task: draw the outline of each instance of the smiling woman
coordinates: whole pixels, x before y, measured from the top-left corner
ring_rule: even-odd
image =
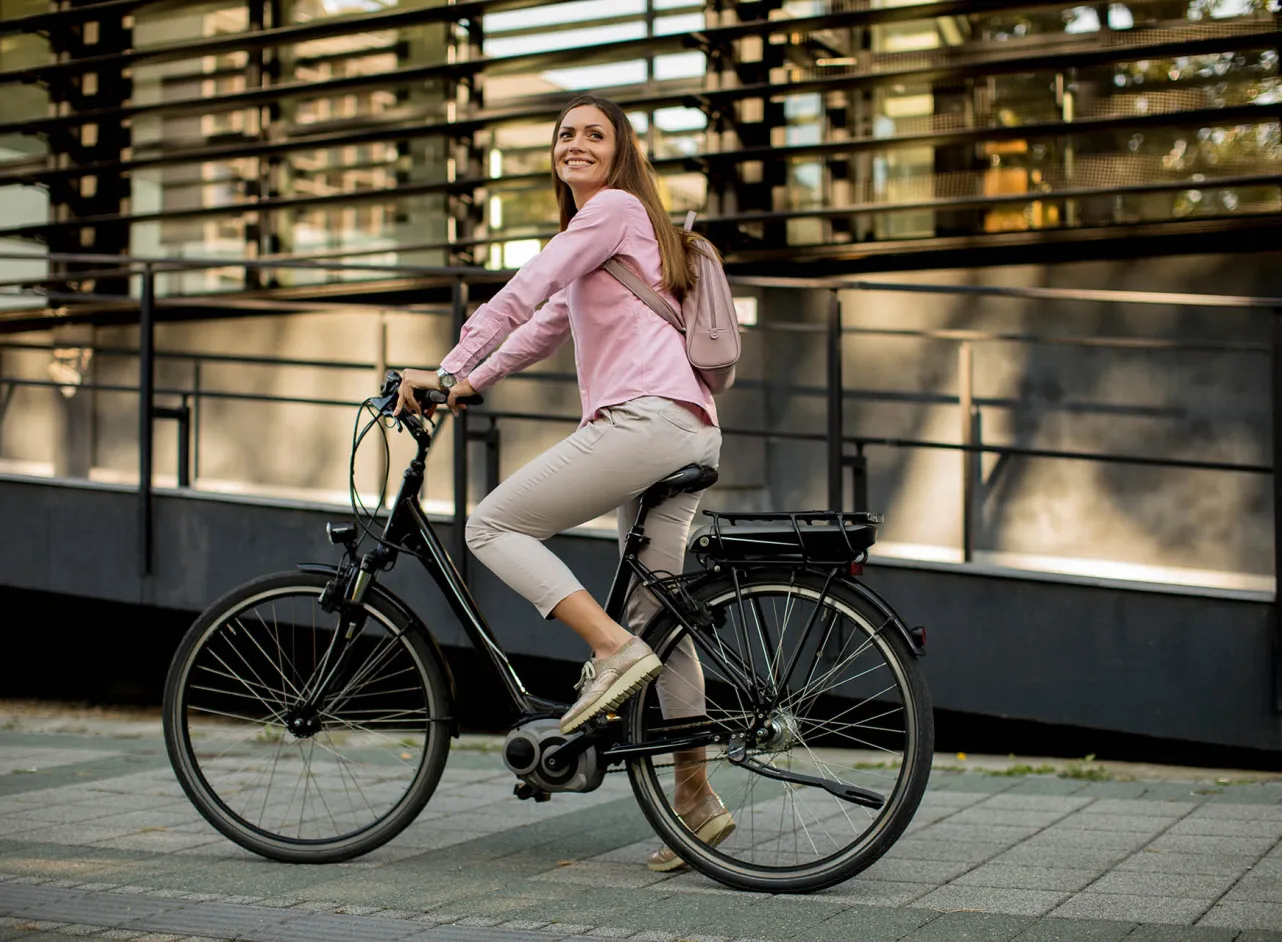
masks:
[[[578,699],[560,720],[560,732],[568,735],[616,709],[654,680],[663,717],[700,717],[706,711],[704,673],[688,637],[673,646],[665,664],[638,635],[660,606],[648,588],[632,585],[621,625],[599,605],[562,561],[543,545],[551,536],[615,509],[621,534],[644,525],[645,544],[637,558],[653,572],[681,573],[688,531],[701,495],[697,490],[671,494],[646,517],[640,516],[640,497],[656,482],[697,465],[699,488],[716,479],[721,441],[712,395],[686,355],[684,336],[603,267],[614,260],[675,309],[696,283],[695,255],[716,256],[702,238],[674,227],[665,212],[651,166],[626,115],[614,102],[585,94],[572,100],[557,119],[551,145],[551,165],[562,230],[463,326],[459,344],[441,360],[440,371],[404,370],[399,409],[418,412],[415,389],[447,389],[450,405],[547,356],[573,335],[583,413],[580,429],[505,480],[480,503],[466,525],[467,544],[478,559],[546,616],[564,622],[591,647],[594,657],[583,667]],[[676,808],[707,844],[715,845],[735,830],[736,823],[708,783],[703,746],[674,752]],[[664,846],[650,855],[647,865],[662,872],[684,866],[675,852]]]

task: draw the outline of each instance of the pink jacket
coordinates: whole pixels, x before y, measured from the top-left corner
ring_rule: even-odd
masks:
[[[581,426],[591,421],[601,409],[643,396],[659,396],[691,405],[712,424],[718,424],[712,397],[689,364],[682,335],[600,266],[614,255],[675,305],[675,298],[659,287],[662,278],[660,256],[654,228],[642,203],[634,195],[618,189],[604,189],[595,194],[575,215],[566,230],[558,234],[489,301],[478,308],[463,326],[459,343],[442,361],[443,368],[459,377],[467,377],[478,392],[553,353],[572,334],[583,414]]]

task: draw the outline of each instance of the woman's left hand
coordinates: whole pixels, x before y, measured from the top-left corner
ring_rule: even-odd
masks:
[[[398,404],[392,415],[399,416],[404,411],[414,414],[420,414],[424,412],[414,397],[414,391],[419,389],[440,390],[440,383],[438,375],[433,371],[410,368],[402,371],[402,380],[398,392]],[[429,406],[425,414],[430,417],[435,410],[435,406]]]

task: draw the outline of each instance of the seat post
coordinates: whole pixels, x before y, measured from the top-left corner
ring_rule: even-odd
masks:
[[[616,621],[620,621],[624,603],[633,574],[628,559],[634,556],[650,541],[644,534],[644,522],[650,509],[643,494],[637,516],[623,542],[619,565],[616,571],[606,603],[604,607],[607,614]]]

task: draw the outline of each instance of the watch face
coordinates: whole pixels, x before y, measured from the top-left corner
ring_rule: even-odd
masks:
[[[456,383],[456,378],[451,374],[442,371],[437,374],[440,381],[441,387],[447,389],[453,387]]]

